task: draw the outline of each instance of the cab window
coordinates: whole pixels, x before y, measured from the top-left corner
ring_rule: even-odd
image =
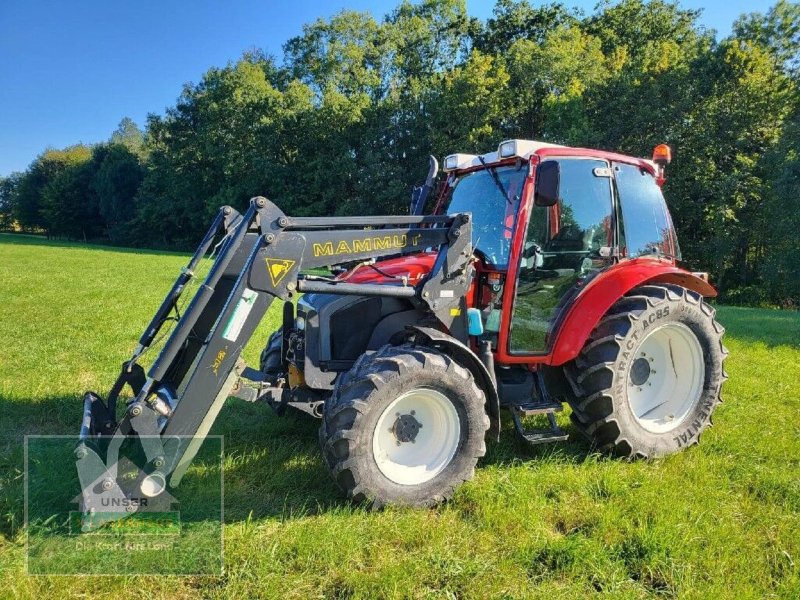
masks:
[[[663,195],[652,174],[637,166],[617,162],[613,167],[621,211],[622,222],[624,226],[624,234],[620,240],[620,252],[622,256],[633,258],[644,256],[663,256],[681,258],[674,229]]]
[[[593,159],[560,159],[560,201],[552,207],[534,207],[529,220],[519,268],[512,318],[509,350],[513,353],[541,353],[547,350],[547,336],[561,309],[561,301],[579,279],[609,264],[610,250],[613,244],[613,211],[609,165],[606,161]]]

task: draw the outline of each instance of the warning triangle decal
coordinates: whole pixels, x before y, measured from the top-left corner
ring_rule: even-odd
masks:
[[[290,271],[297,261],[286,259],[278,259],[266,258],[267,269],[269,273],[273,286],[277,287]]]

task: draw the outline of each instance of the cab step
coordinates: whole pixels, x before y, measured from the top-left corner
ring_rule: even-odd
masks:
[[[563,411],[563,403],[550,396],[539,372],[521,368],[505,367],[496,370],[498,386],[502,406],[509,409],[513,418],[515,429],[524,440],[532,444],[537,444],[564,441],[568,439],[568,435],[559,428],[553,413]],[[546,429],[535,429],[527,430],[522,426],[521,418],[546,414],[550,427]]]
[[[524,413],[517,406],[512,406],[510,410],[516,431],[527,442],[534,445],[546,443],[560,442],[568,439],[569,435],[559,428],[556,422],[554,414],[555,410],[561,410],[561,406],[557,409],[553,408],[546,409],[542,408],[538,408],[533,412]],[[546,414],[550,427],[549,429],[525,429],[521,422],[520,416],[528,416],[532,414]]]
[[[549,414],[555,412],[559,412],[563,410],[563,404],[556,402],[536,402],[532,401],[524,404],[513,405],[513,408],[520,417],[525,417],[544,414]]]

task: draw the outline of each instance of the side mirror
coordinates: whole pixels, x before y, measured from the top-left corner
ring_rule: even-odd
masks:
[[[534,203],[536,206],[549,207],[556,205],[559,199],[560,177],[560,166],[559,162],[552,160],[548,160],[541,163],[538,167],[536,175],[536,184],[534,198]]]

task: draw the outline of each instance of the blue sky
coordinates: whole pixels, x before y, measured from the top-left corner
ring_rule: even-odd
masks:
[[[283,42],[299,33],[304,23],[334,14],[344,8],[371,11],[380,17],[397,5],[396,0],[223,0],[163,1],[81,0],[43,2],[38,0],[0,0],[0,176],[25,168],[46,146],[63,147],[77,142],[92,143],[107,139],[123,117],[129,116],[142,126],[149,112],[161,113],[176,100],[184,83],[197,81],[210,66],[220,66],[239,57],[244,50],[260,47],[281,58]],[[704,2],[685,0],[683,6],[704,9],[702,24],[726,36],[734,19],[741,13],[767,10],[771,2],[735,0]],[[471,14],[483,20],[491,15],[494,0],[466,0]],[[592,12],[596,0],[566,0],[566,4]]]

